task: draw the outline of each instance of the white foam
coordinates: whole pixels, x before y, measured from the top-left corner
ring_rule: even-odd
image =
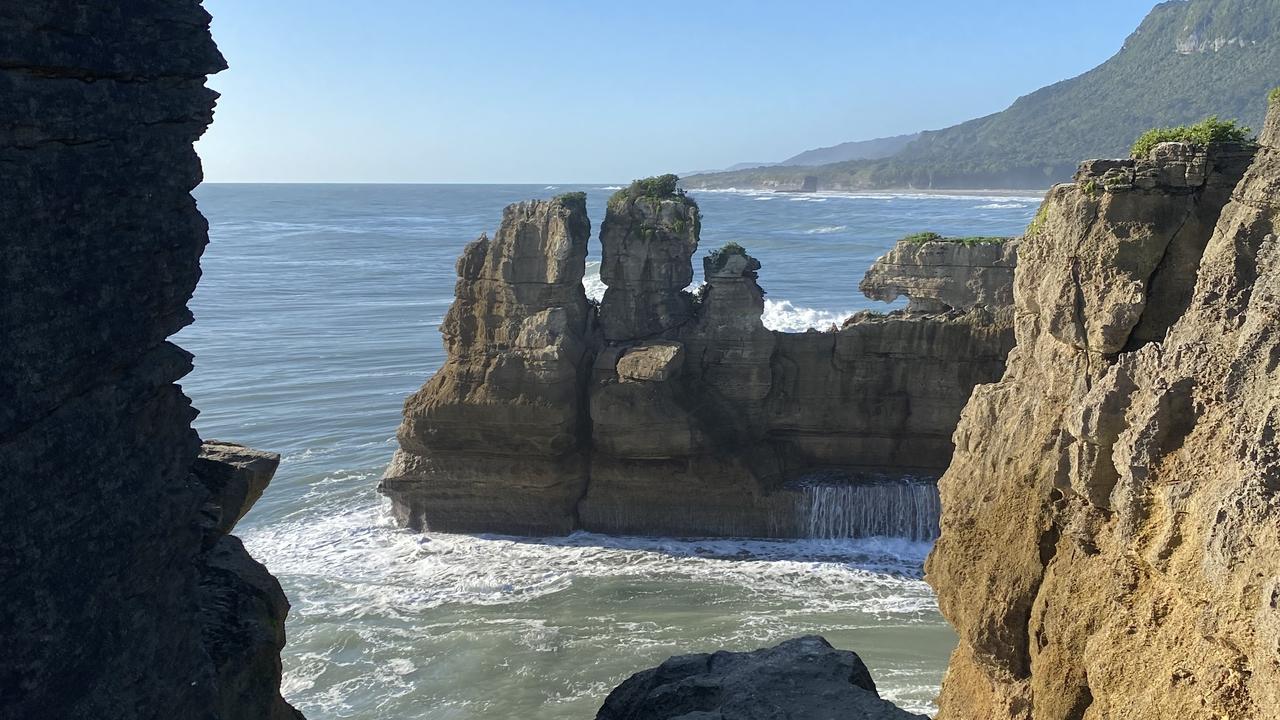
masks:
[[[325,605],[325,611],[387,617],[417,616],[445,604],[489,605],[517,604],[565,590],[580,580],[636,576],[651,581],[697,578],[805,601],[810,607],[831,602],[833,594],[845,596],[836,605],[871,613],[914,613],[933,609],[933,597],[922,584],[920,568],[930,544],[889,538],[842,540],[791,540],[627,538],[578,533],[568,537],[531,540],[491,536],[417,534],[398,529],[380,506],[367,504],[355,510],[286,521],[246,532],[243,539],[250,551],[290,585],[305,580],[325,582],[329,592],[303,595],[296,611],[305,617]]]
[[[803,332],[810,329],[825,330],[834,325],[838,327],[844,320],[854,313],[854,311],[840,311],[836,312],[796,306],[788,300],[774,300],[766,298],[762,320],[766,327],[772,330],[787,332]]]
[[[790,199],[816,201],[828,199],[872,200],[889,201],[901,199],[914,200],[968,201],[987,203],[1029,203],[1038,204],[1044,199],[1043,195],[974,194],[914,191],[819,191],[796,196]],[[751,197],[760,196],[780,197],[780,195],[768,190],[727,188],[723,189],[691,189],[690,193],[725,194],[733,194]]]
[[[823,226],[805,231],[805,234],[831,234],[841,232],[846,230],[848,226],[842,225],[837,226]]]
[[[1014,202],[1012,203],[1000,203],[991,203],[975,206],[975,209],[1006,209],[1027,208],[1026,204]]]
[[[601,301],[607,288],[600,277],[600,263],[595,261],[587,262],[583,282],[584,289],[588,298],[597,301]]]

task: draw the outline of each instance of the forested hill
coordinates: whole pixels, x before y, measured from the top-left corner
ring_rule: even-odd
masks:
[[[890,188],[1042,188],[1069,178],[1079,161],[1089,158],[1122,156],[1137,136],[1150,127],[1194,122],[1212,114],[1241,121],[1258,129],[1265,113],[1268,91],[1280,83],[1280,0],[1175,0],[1157,5],[1114,57],[1092,70],[1024,96],[1006,110],[942,130],[926,132],[891,158],[808,167],[767,168],[686,178],[687,187],[784,187],[801,184],[805,175],[817,176],[822,189]]]

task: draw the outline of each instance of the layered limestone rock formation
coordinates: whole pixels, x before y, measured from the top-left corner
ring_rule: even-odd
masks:
[[[205,507],[212,494],[191,471],[202,443],[190,426],[195,413],[175,382],[191,369],[191,356],[165,340],[192,319],[186,304],[197,280],[208,229],[189,192],[202,177],[192,145],[209,124],[215,94],[205,87],[205,76],[226,67],[209,34],[209,17],[195,0],[120,4],[31,0],[0,7],[0,159],[6,189],[0,195],[0,379],[0,475],[7,481],[0,511],[0,620],[5,648],[0,664],[0,716],[7,718],[286,718],[295,714],[279,697],[279,655],[286,604],[277,584],[227,532],[245,507],[252,482]]]
[[[611,342],[627,342],[660,336],[687,323],[693,314],[693,300],[684,290],[693,280],[691,257],[697,248],[700,229],[700,216],[696,203],[676,190],[677,177],[670,175],[636,183],[611,197],[601,232],[602,257],[600,275],[607,288],[600,310],[600,321],[605,339]]]
[[[401,445],[380,486],[393,499],[397,517],[412,528],[432,527],[461,532],[566,533],[575,527],[575,507],[585,490],[588,472],[585,383],[590,366],[588,348],[595,318],[582,285],[590,229],[583,196],[579,194],[512,205],[505,210],[502,224],[493,239],[483,236],[467,246],[459,260],[456,298],[441,327],[449,359],[424,388],[407,400],[399,436]]]
[[[407,402],[399,449],[381,484],[399,518],[411,527],[444,531],[560,534],[576,529],[615,533],[693,536],[799,536],[808,532],[796,483],[812,473],[940,474],[950,460],[952,432],[973,385],[998,379],[1013,336],[1008,311],[983,307],[938,314],[863,315],[828,333],[783,334],[765,329],[757,260],[733,243],[703,258],[705,283],[696,296],[687,291],[701,223],[697,207],[668,177],[637,182],[610,199],[602,229],[602,277],[608,288],[598,309],[586,301],[581,286],[590,226],[580,197],[508,207],[496,236],[470,245],[460,261],[456,301],[442,328],[449,356],[442,370]],[[986,282],[996,303],[1001,295],[993,280]]]
[[[926,720],[923,716],[911,714],[880,698],[870,672],[855,652],[835,650],[822,637],[810,636],[787,641],[777,646],[750,652],[720,652],[672,657],[654,669],[638,672],[609,694],[595,720],[667,720],[703,718],[726,720]]]
[[[1015,288],[1017,346],[999,383],[978,387],[955,434],[957,453],[940,484],[943,500],[942,535],[926,567],[943,611],[961,636],[941,693],[941,719],[1138,720],[1161,718],[1274,718],[1280,705],[1280,426],[1280,245],[1277,240],[1280,187],[1280,112],[1273,108],[1258,149],[1162,144],[1143,160],[1086,162],[1074,182],[1053,188],[1021,249]]]
[[[894,303],[901,295],[909,298],[908,312],[944,312],[950,310],[968,310],[977,306],[1004,308],[1012,305],[1013,274],[1016,263],[1018,240],[1011,238],[1002,240],[984,238],[973,240],[937,238],[923,241],[910,238],[899,241],[891,251],[875,262],[862,281],[860,289],[868,298]]]

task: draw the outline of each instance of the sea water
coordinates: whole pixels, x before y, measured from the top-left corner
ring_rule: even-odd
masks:
[[[864,657],[883,695],[915,711],[929,711],[955,640],[921,575],[929,541],[886,537],[787,541],[638,539],[590,535],[529,539],[409,533],[393,525],[374,487],[393,450],[403,400],[444,361],[437,327],[452,299],[456,258],[464,243],[497,226],[503,205],[583,189],[596,231],[613,186],[203,185],[194,193],[211,226],[202,280],[191,304],[197,321],[175,339],[195,355],[196,370],[181,383],[202,413],[195,423],[204,438],[233,440],[284,455],[273,485],[237,529],[250,551],[279,578],[292,603],[284,653],[284,695],[310,718],[587,720],[610,689],[631,674],[677,653],[760,647],[813,632]],[[890,194],[697,192],[704,218],[702,253],[733,239],[762,261],[766,325],[779,330],[825,329],[859,309],[886,309],[858,294],[857,285],[868,265],[903,235],[926,230],[952,235],[1017,235],[1033,217],[1039,197]],[[598,242],[593,241],[585,285],[598,297]]]

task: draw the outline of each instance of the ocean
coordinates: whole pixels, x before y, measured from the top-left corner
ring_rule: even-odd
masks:
[[[884,696],[912,710],[930,713],[955,639],[921,576],[928,543],[891,538],[848,540],[691,540],[624,538],[588,534],[536,539],[408,533],[394,526],[374,488],[393,451],[402,402],[444,361],[437,327],[452,299],[455,260],[463,245],[485,231],[493,233],[507,203],[585,190],[595,232],[614,187],[562,185],[205,185],[194,193],[211,226],[201,282],[191,303],[196,319],[175,341],[195,355],[195,371],[181,383],[201,413],[195,424],[204,438],[234,441],[283,454],[281,466],[269,490],[237,528],[248,549],[278,577],[292,603],[284,653],[284,696],[312,720],[336,718],[587,720],[611,688],[631,674],[679,653],[753,649],[814,632],[863,656]],[[733,239],[761,260],[767,326],[780,330],[825,329],[857,310],[890,308],[861,296],[856,287],[869,264],[903,235],[925,230],[951,235],[1017,235],[1033,219],[1039,196],[822,193],[810,195],[719,191],[693,193],[703,211],[702,254]],[[585,286],[599,297],[599,245],[593,241]]]

